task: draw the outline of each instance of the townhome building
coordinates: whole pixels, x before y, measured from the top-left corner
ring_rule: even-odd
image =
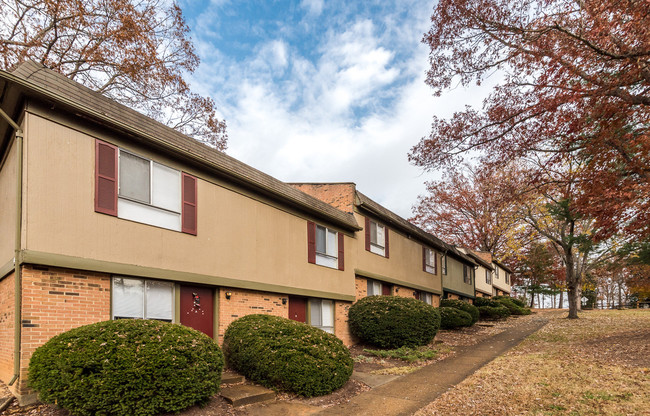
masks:
[[[492,275],[492,296],[509,296],[511,292],[511,278],[512,270],[501,262],[496,260],[490,252],[485,252],[475,251],[474,254],[491,265],[493,270]]]
[[[472,250],[465,248],[460,248],[459,250],[466,254],[476,262],[475,271],[475,297],[491,297],[493,292],[492,282],[494,269],[492,265]]]
[[[468,255],[455,246],[449,246],[449,250],[443,255],[442,262],[442,272],[443,299],[454,299],[466,301],[472,303],[476,296],[475,292],[476,270],[477,263]]]
[[[357,231],[362,230],[353,214],[342,211],[119,104],[31,61],[10,72],[0,71],[0,307],[0,378],[24,404],[35,398],[26,386],[28,364],[33,351],[54,335],[82,325],[111,319],[140,318],[177,322],[197,329],[220,342],[227,326],[238,317],[257,312],[287,317],[302,305],[303,320],[351,343],[347,325],[347,308],[357,297],[355,266]]]
[[[437,307],[443,291],[442,278],[443,271],[441,262],[444,257],[443,253],[454,250],[455,255],[463,257],[462,253],[456,252],[452,247],[379,204],[357,190],[355,183],[293,183],[294,187],[321,200],[346,213],[351,214],[362,229],[357,234],[354,265],[356,299],[376,295],[390,295],[415,298]]]

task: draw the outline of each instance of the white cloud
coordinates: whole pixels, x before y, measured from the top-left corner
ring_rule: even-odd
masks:
[[[308,11],[309,16],[316,17],[322,13],[324,4],[323,0],[302,0],[299,6]]]
[[[432,115],[448,116],[468,102],[479,104],[485,94],[458,89],[436,99],[424,83],[428,49],[419,41],[428,24],[427,15],[413,10],[408,21],[400,20],[398,11],[379,20],[360,18],[347,23],[343,31],[327,30],[314,56],[304,56],[285,38],[268,39],[255,48],[255,54],[240,62],[230,60],[215,48],[214,39],[198,32],[194,38],[203,63],[193,78],[193,84],[215,98],[228,123],[229,135],[229,154],[254,167],[287,182],[355,182],[361,192],[405,218],[411,217],[411,207],[424,189],[424,181],[439,175],[425,173],[408,163],[407,155],[411,147],[429,133]],[[311,13],[322,14],[322,1],[303,1],[300,5]],[[421,0],[417,6],[428,13],[431,5]]]

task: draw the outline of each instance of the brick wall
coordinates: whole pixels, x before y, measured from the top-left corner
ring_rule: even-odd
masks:
[[[8,383],[13,376],[14,332],[14,310],[15,306],[14,289],[14,275],[12,273],[0,281],[0,378],[4,383]]]
[[[265,314],[278,316],[288,318],[288,295],[273,293],[230,288],[218,288],[219,301],[218,320],[218,341],[220,345],[223,343],[223,336],[228,326],[237,318],[252,314]],[[283,297],[287,299],[287,304],[283,306],[282,301]],[[226,299],[226,291],[231,293],[230,299]]]
[[[367,295],[367,279],[362,277],[356,276],[355,279],[355,292],[356,300],[358,300],[366,297]]]
[[[110,278],[109,274],[27,265],[23,267],[22,286],[22,306],[21,369],[20,382],[14,394],[21,395],[30,393],[26,386],[27,370],[31,356],[35,349],[54,336],[73,328],[110,319]]]
[[[395,296],[403,297],[408,298],[415,298],[414,294],[415,290],[407,287],[396,285],[393,286],[392,294]]]
[[[360,341],[350,333],[348,321],[348,315],[349,309],[352,304],[351,302],[335,301],[335,335],[343,341],[344,345],[349,346],[355,344]]]

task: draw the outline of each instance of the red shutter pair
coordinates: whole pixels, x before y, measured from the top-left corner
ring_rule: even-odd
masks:
[[[365,247],[366,251],[371,251],[371,246],[370,225],[370,221],[368,217],[365,217],[365,225],[364,229],[365,233]],[[389,232],[388,228],[384,226],[385,245],[384,250],[384,256],[389,259]]]
[[[308,262],[314,264],[316,263],[316,223],[309,221],[307,222],[308,230]],[[338,232],[338,269],[342,271],[344,270],[344,236],[342,232]]]
[[[113,216],[117,216],[118,181],[118,147],[96,139],[95,194],[95,211]],[[182,188],[181,192],[182,198],[182,232],[194,235],[197,235],[197,181],[195,177],[182,172]]]

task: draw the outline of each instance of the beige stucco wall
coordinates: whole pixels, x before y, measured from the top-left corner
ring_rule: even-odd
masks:
[[[495,274],[493,274],[493,287],[504,291],[509,293],[511,290],[511,285],[507,284],[506,282],[505,275],[506,277],[506,272],[502,267],[498,266],[498,271],[499,271],[498,276]],[[494,263],[493,262],[493,267],[497,267]]]
[[[447,275],[443,277],[442,283],[445,290],[450,290],[464,294],[470,297],[474,297],[474,282],[468,284],[464,282],[463,271],[463,263],[450,256],[447,256]]]
[[[27,230],[24,245],[27,250],[141,266],[223,277],[248,282],[257,282],[354,296],[354,272],[348,260],[353,257],[353,238],[345,237],[346,271],[340,271],[307,263],[307,220],[216,184],[220,181],[202,172],[189,171],[198,177],[198,236],[189,235],[96,213],[94,207],[95,137],[78,130],[86,127],[73,125],[76,130],[28,112],[27,119],[30,133],[26,140],[27,185],[29,190],[25,204]],[[177,169],[187,168],[171,160],[148,152],[116,137],[93,132],[98,137]]]
[[[475,272],[476,280],[475,285],[477,291],[482,291],[483,293],[490,294],[492,293],[492,284],[486,283],[485,275],[487,270],[484,266],[479,265]],[[490,276],[492,276],[492,272],[489,270]]]
[[[392,282],[407,286],[411,284],[419,286],[424,290],[436,293],[441,293],[442,285],[440,273],[440,252],[437,256],[437,275],[422,271],[422,244],[407,237],[384,223],[389,231],[389,258],[384,257],[365,250],[365,230],[356,233],[356,262],[354,267],[363,271],[378,275],[373,277],[381,280],[381,276],[396,280]],[[365,217],[359,213],[355,212],[355,219],[360,226],[365,227]]]
[[[15,143],[15,140],[8,152],[6,160],[2,166],[0,172],[0,269],[13,259],[15,247],[16,211],[16,193],[17,161],[18,161]],[[2,159],[2,155],[0,155],[0,162]]]

